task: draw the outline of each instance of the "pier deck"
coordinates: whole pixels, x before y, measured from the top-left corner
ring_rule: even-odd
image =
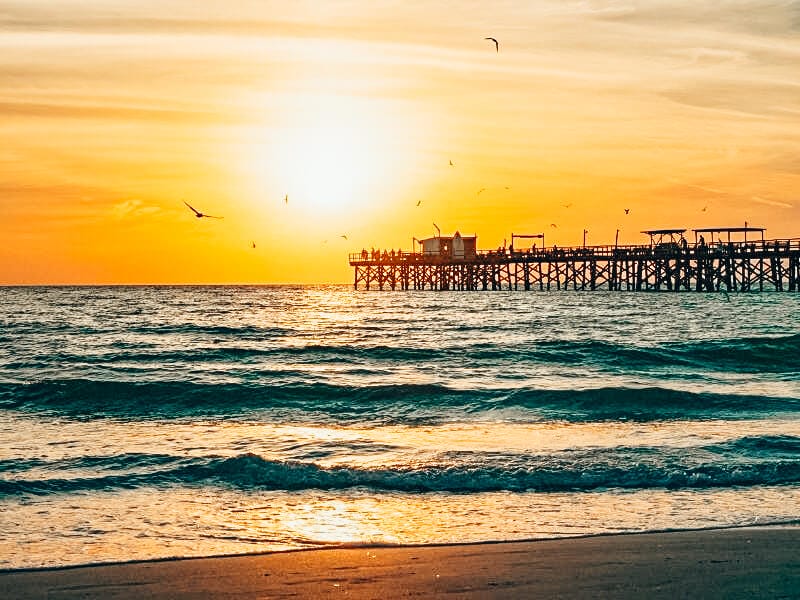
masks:
[[[450,290],[467,291],[490,290],[568,290],[740,292],[772,290],[795,292],[800,291],[800,238],[742,242],[715,242],[710,244],[666,243],[642,245],[615,245],[516,250],[477,251],[463,258],[420,252],[378,251],[350,254],[349,261],[354,270],[354,288],[370,290]]]

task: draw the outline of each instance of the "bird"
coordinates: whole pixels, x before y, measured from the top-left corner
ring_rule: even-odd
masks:
[[[453,160],[449,160],[449,166],[455,166],[453,162],[451,161]]]
[[[487,37],[483,39],[491,41],[495,44],[496,48],[496,52],[499,52],[499,42],[493,37]]]
[[[570,203],[562,205],[564,208],[570,209],[573,204],[574,203]]]
[[[286,194],[284,198],[284,203],[288,205],[288,194]]]
[[[701,212],[706,212],[707,208],[707,206],[704,206],[701,210]]]
[[[481,188],[477,193],[476,195],[480,195],[482,192],[486,190],[486,188]]]
[[[197,218],[201,218],[205,217],[207,218],[222,219],[223,217],[205,214],[197,210],[186,202],[184,200],[184,204],[194,213]]]
[[[420,200],[419,200],[416,205],[417,207],[421,206],[422,201]]]
[[[625,208],[624,211],[626,215],[629,214],[630,210],[629,208]]]
[[[344,235],[339,236],[345,240],[349,240],[348,239],[347,235],[346,235],[342,234]]]
[[[557,228],[557,225],[555,223],[551,223],[550,226],[553,228]]]
[[[251,242],[251,246],[254,250],[256,247],[256,245],[254,241]]]

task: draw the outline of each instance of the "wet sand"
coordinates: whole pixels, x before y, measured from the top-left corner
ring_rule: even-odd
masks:
[[[56,569],[5,572],[0,574],[0,598],[101,598],[105,599],[172,598],[446,598],[800,598],[800,527],[767,527],[607,536],[526,542],[446,546],[332,549],[229,557],[171,560]]]

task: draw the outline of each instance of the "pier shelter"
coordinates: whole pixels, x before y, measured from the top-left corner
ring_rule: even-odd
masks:
[[[433,257],[451,258],[458,260],[476,257],[476,244],[477,236],[466,237],[457,232],[452,236],[437,236],[419,240],[422,247],[422,256]]]

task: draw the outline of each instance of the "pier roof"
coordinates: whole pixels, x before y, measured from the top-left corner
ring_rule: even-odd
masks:
[[[767,229],[756,227],[718,227],[716,228],[708,228],[692,229],[696,233],[713,233],[722,232],[726,233],[757,232],[763,232]]]
[[[649,230],[645,230],[640,232],[649,235],[660,235],[679,234],[688,231],[684,228],[681,229],[663,229]]]

